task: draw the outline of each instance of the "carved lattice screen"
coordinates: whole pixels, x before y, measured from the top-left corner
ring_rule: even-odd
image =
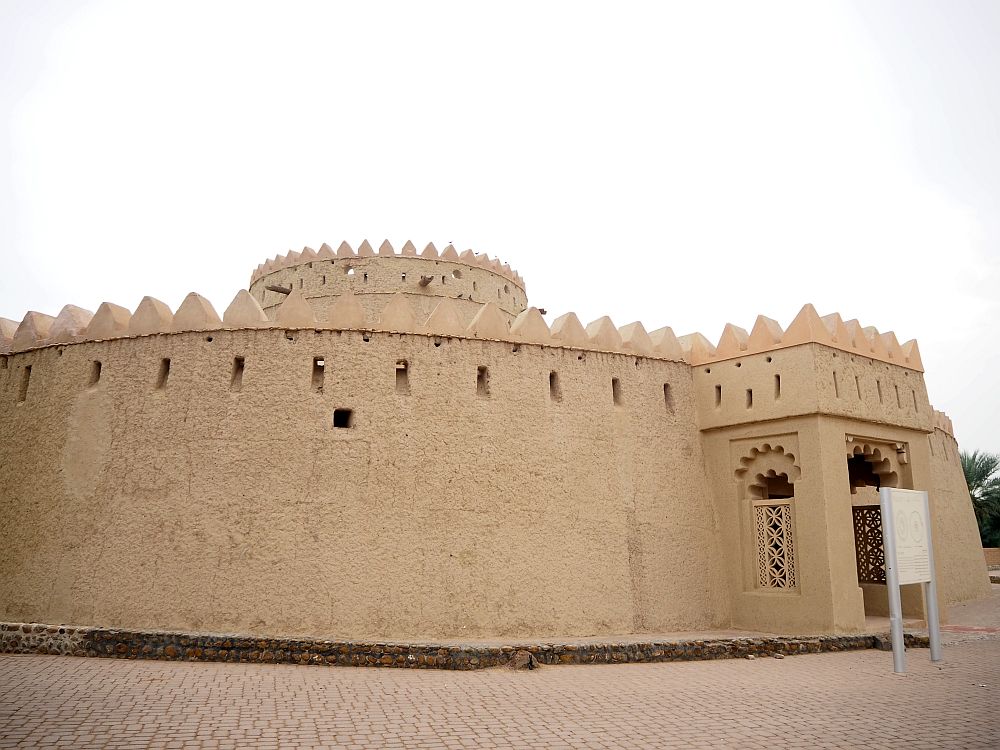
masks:
[[[853,506],[853,516],[858,578],[859,583],[886,584],[885,562],[880,507],[875,506]]]
[[[780,504],[759,504],[754,506],[757,543],[758,586],[763,588],[790,589],[796,587],[796,573],[792,533],[791,506],[785,502]]]

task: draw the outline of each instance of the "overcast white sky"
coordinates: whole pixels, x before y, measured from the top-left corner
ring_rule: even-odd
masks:
[[[0,0],[0,316],[20,320],[29,308],[54,315],[67,302],[94,310],[104,299],[133,308],[148,293],[176,307],[188,291],[199,291],[222,311],[258,263],[279,252],[347,241],[434,242],[501,256],[526,277],[530,301],[556,315],[572,309],[586,322],[607,313],[620,325],[640,319],[649,330],[670,324],[679,335],[699,329],[715,342],[727,321],[749,328],[759,312],[787,325],[804,302],[920,341],[932,403],[953,417],[962,447],[1000,451],[1000,50],[1000,4],[994,0],[827,2],[544,3],[128,2],[121,0]]]

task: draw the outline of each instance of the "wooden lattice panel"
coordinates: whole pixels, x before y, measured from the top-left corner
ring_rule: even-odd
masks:
[[[876,505],[853,507],[853,517],[857,564],[858,583],[886,584],[885,559],[880,508]]]
[[[759,504],[754,507],[757,543],[758,583],[759,588],[790,589],[796,587],[796,574],[792,532],[791,507],[787,502],[782,504]]]

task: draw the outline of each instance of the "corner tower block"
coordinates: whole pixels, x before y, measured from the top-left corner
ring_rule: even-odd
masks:
[[[48,337],[55,320],[52,316],[33,311],[29,311],[17,328],[12,339],[11,347],[12,351],[17,352],[38,346]]]
[[[217,313],[209,301],[197,293],[192,292],[188,294],[175,313],[172,324],[172,330],[176,332],[206,330],[220,328],[222,323]]]
[[[257,328],[268,327],[271,323],[258,303],[247,290],[240,290],[224,312],[223,321],[225,326],[231,328]]]
[[[161,301],[146,295],[138,305],[129,323],[129,334],[134,336],[149,335],[168,332],[172,330],[173,314],[168,306]]]
[[[129,332],[129,325],[132,313],[126,308],[104,301],[100,306],[86,329],[85,335],[86,339],[107,339],[127,336]]]

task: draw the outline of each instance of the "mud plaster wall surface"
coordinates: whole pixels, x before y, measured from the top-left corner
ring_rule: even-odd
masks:
[[[708,628],[730,622],[719,538],[703,467],[688,366],[678,363],[526,345],[417,336],[304,331],[265,330],[174,334],[47,348],[12,356],[0,378],[0,620],[261,634],[399,638],[582,635]],[[408,361],[410,396],[396,393],[396,363]],[[235,356],[246,358],[241,391],[229,389]],[[326,358],[322,393],[312,390],[313,358]],[[23,365],[33,365],[26,401],[15,404]],[[353,408],[353,428],[333,428],[333,410]],[[489,367],[489,398],[477,396],[478,366]],[[154,389],[163,357],[171,359],[166,389]],[[562,401],[549,397],[549,371],[557,371]],[[612,403],[611,377],[620,378],[624,404]],[[103,364],[97,386],[87,386],[95,358]],[[662,389],[670,382],[676,413],[666,410]]]
[[[968,488],[958,455],[959,446],[953,437],[936,428],[926,439],[926,446],[920,446],[928,457],[931,470],[930,495],[934,525],[932,529],[939,589],[946,591],[945,601],[953,602],[989,596],[990,588],[989,578],[984,568],[981,542]]]
[[[270,317],[274,318],[274,309],[284,301],[286,295],[264,289],[268,284],[300,289],[313,308],[318,320],[323,321],[334,298],[349,290],[357,296],[370,321],[375,321],[389,299],[388,295],[398,292],[406,295],[419,321],[424,321],[443,296],[454,300],[466,326],[485,302],[492,302],[512,319],[527,307],[527,297],[524,290],[507,277],[487,269],[452,261],[396,256],[390,257],[376,256],[372,257],[314,261],[272,272],[250,284],[250,291]],[[431,277],[427,286],[420,286],[421,276]]]

